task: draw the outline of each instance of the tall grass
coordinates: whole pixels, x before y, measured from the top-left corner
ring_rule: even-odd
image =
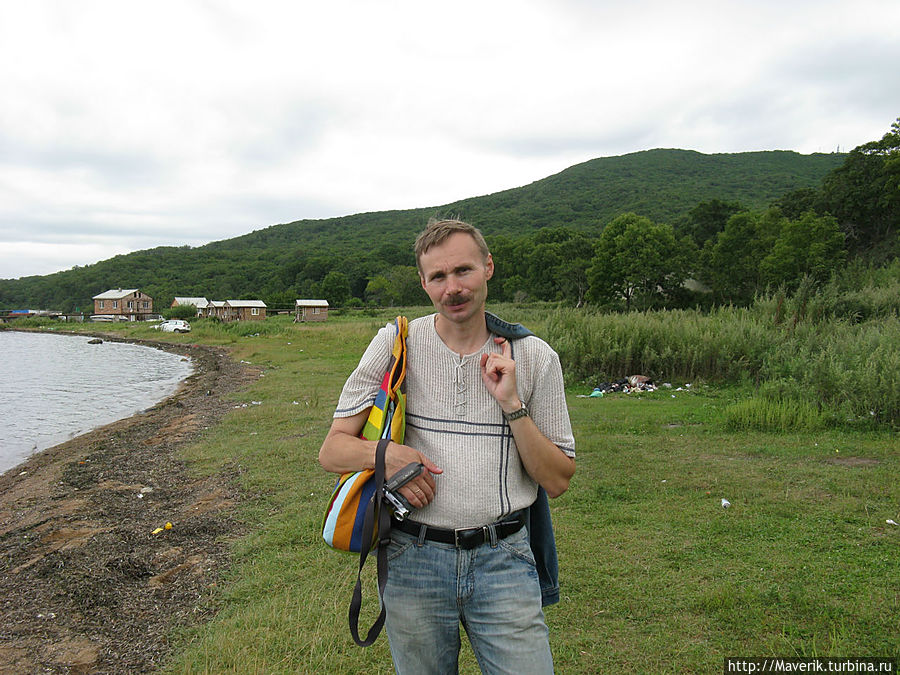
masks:
[[[753,385],[760,402],[742,404],[730,418],[732,426],[743,423],[747,428],[805,428],[822,424],[865,426],[877,425],[900,426],[900,277],[900,264],[894,264],[870,284],[848,291],[839,278],[817,293],[807,282],[790,298],[780,291],[760,299],[750,308],[722,307],[706,313],[697,310],[661,311],[609,315],[562,309],[553,313],[546,325],[547,336],[559,353],[569,381],[589,385],[642,373],[658,381],[699,379],[712,382],[745,382]]]
[[[736,431],[746,430],[787,432],[792,431],[816,431],[825,427],[825,419],[818,407],[813,403],[784,398],[769,399],[763,398],[752,398],[733,404],[725,410],[726,428]]]
[[[656,311],[610,315],[577,310],[559,309],[547,321],[547,337],[559,354],[570,379],[587,383],[618,379],[633,374],[645,374],[657,380],[670,379],[701,378],[714,381],[737,380],[760,372],[767,352],[774,346],[773,334],[746,309],[734,308],[719,308],[707,314],[692,310]]]

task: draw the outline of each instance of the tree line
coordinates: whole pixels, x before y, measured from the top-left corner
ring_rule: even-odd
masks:
[[[548,227],[516,237],[501,235],[487,237],[497,267],[490,291],[494,300],[519,302],[530,300],[557,301],[577,307],[587,303],[620,309],[680,308],[698,305],[727,304],[746,305],[767,288],[794,291],[803,280],[821,286],[852,257],[860,257],[878,266],[900,254],[900,118],[882,139],[864,144],[848,154],[843,164],[828,174],[819,188],[803,188],[789,192],[762,209],[752,210],[738,202],[715,199],[702,202],[669,225],[635,213],[620,214],[603,227],[578,230],[568,226]],[[339,304],[403,305],[420,303],[423,298],[416,269],[411,258],[369,277],[331,269],[317,287],[314,281],[307,288]]]
[[[154,298],[157,309],[167,307],[175,295],[227,299],[263,299],[270,307],[291,308],[296,298],[325,298],[333,306],[398,306],[424,303],[412,251],[413,237],[430,216],[458,216],[482,228],[497,264],[490,297],[499,301],[556,301],[575,306],[587,304],[616,308],[654,308],[749,302],[760,291],[773,286],[791,288],[806,276],[821,281],[852,256],[882,263],[897,255],[898,187],[900,119],[881,140],[865,144],[844,155],[800,155],[784,151],[712,155],[676,150],[660,150],[589,161],[527,186],[434,208],[372,213],[271,226],[239,237],[198,247],[157,247],[46,276],[0,281],[0,308],[91,309],[91,297],[112,287],[139,288]]]

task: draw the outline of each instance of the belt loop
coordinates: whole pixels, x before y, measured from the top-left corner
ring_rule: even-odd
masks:
[[[494,524],[490,524],[484,528],[486,531],[486,539],[489,537],[491,548],[497,548],[498,540],[496,528]]]
[[[425,541],[427,532],[427,526],[423,524],[420,526],[419,533],[417,541],[417,546],[422,547]]]

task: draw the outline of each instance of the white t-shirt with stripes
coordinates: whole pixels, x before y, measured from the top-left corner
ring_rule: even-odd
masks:
[[[537,486],[520,462],[513,436],[499,406],[483,384],[480,372],[481,354],[501,351],[490,336],[477,353],[461,356],[449,349],[435,332],[435,314],[410,321],[407,343],[407,404],[405,444],[415,448],[444,470],[435,477],[435,499],[427,507],[413,512],[409,519],[442,528],[476,527],[494,522],[517,510],[529,506],[536,498]],[[540,431],[570,457],[575,457],[575,446],[566,403],[558,355],[542,339],[531,336],[511,341],[512,357],[515,361],[518,394]],[[393,322],[379,330],[343,388],[334,417],[349,417],[373,405],[389,361],[395,330]]]

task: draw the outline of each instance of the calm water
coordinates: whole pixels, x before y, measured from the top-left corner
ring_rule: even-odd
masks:
[[[101,426],[145,410],[175,392],[180,381],[192,374],[194,366],[185,357],[149,347],[113,342],[90,345],[90,337],[18,332],[0,331],[0,431],[0,473],[7,471],[35,453]]]

